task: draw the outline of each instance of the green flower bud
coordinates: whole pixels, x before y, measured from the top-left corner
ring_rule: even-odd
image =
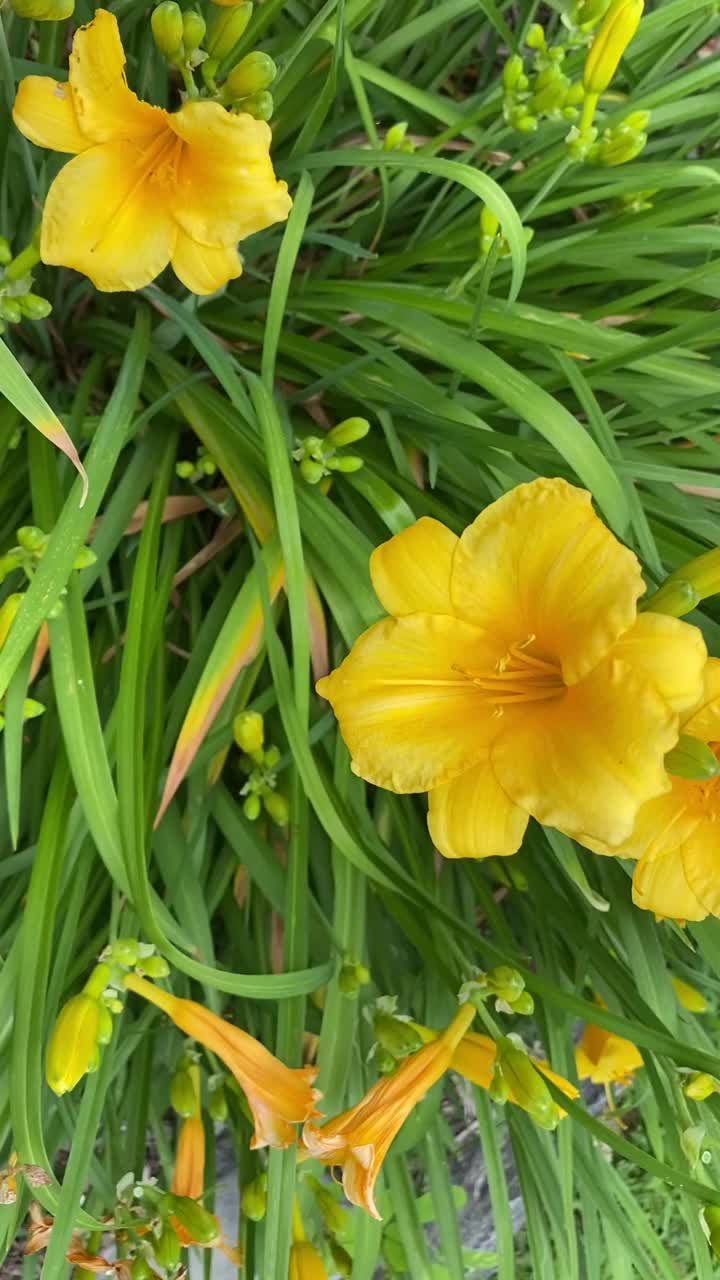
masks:
[[[171,1195],[171,1211],[173,1216],[189,1235],[192,1241],[198,1244],[207,1246],[217,1239],[219,1233],[217,1221],[213,1215],[196,1201],[188,1197]]]
[[[248,754],[259,751],[263,747],[264,739],[264,722],[263,717],[260,713],[253,711],[243,711],[233,719],[233,735],[236,743],[241,750]]]
[[[537,51],[545,49],[546,43],[545,32],[541,25],[537,23],[533,23],[529,28],[525,40],[526,45],[530,48]]]
[[[252,16],[253,4],[249,1],[234,6],[218,9],[211,18],[205,47],[212,58],[220,61],[229,56],[243,35]]]
[[[43,704],[33,699],[24,699],[22,706],[22,712],[23,720],[27,720],[35,718],[44,713],[45,708]]]
[[[523,990],[514,1000],[507,1002],[510,1003],[514,1013],[521,1016],[530,1016],[534,1011],[534,1002],[533,998],[529,992]]]
[[[195,464],[189,461],[185,460],[176,463],[175,470],[177,477],[184,479],[190,479],[193,475],[195,471]]]
[[[504,65],[502,75],[503,85],[506,91],[511,91],[520,87],[519,82],[523,76],[524,70],[524,65],[522,57],[515,53],[509,57]]]
[[[491,992],[500,999],[512,1004],[524,990],[525,982],[518,970],[506,965],[499,965],[487,973],[487,985]]]
[[[274,101],[272,95],[266,91],[262,91],[258,93],[242,100],[240,104],[242,112],[250,115],[257,120],[268,122],[272,117],[274,108]]]
[[[264,752],[263,763],[265,768],[270,770],[274,769],[279,762],[280,758],[280,752],[278,746],[272,745]]]
[[[360,987],[369,983],[370,979],[370,973],[366,966],[357,961],[347,961],[342,967],[338,976],[338,988],[344,994],[350,996],[356,996]]]
[[[674,776],[692,780],[707,780],[720,774],[720,763],[709,745],[689,735],[681,734],[676,745],[665,757],[664,763],[666,771]]]
[[[151,26],[154,42],[159,51],[167,60],[172,61],[181,54],[181,50],[183,39],[183,15],[179,5],[173,0],[164,0],[154,10],[151,16]]]
[[[144,975],[151,978],[156,979],[167,977],[171,971],[167,961],[164,957],[157,955],[153,955],[142,959],[139,967]]]
[[[695,1073],[690,1077],[683,1090],[684,1094],[693,1101],[704,1101],[713,1094],[720,1091],[717,1080],[707,1073]]]
[[[158,1265],[170,1271],[177,1266],[180,1260],[181,1250],[179,1238],[171,1225],[167,1222],[159,1232],[152,1237],[152,1248]]]
[[[178,1115],[184,1118],[194,1116],[198,1111],[198,1101],[192,1077],[187,1069],[180,1069],[175,1071],[171,1081],[170,1090],[170,1101],[173,1108]]]
[[[12,259],[12,251],[9,242],[4,236],[0,236],[0,267],[8,264]]]
[[[52,306],[48,300],[38,295],[29,293],[16,299],[23,315],[28,319],[39,320],[46,318],[51,314]]]
[[[255,793],[251,793],[245,797],[243,804],[243,811],[246,818],[252,822],[256,821],[260,816],[262,805],[259,794]]]
[[[191,53],[200,47],[205,36],[206,28],[205,19],[197,11],[189,10],[183,14],[183,32],[182,41],[185,54]]]
[[[328,470],[346,474],[355,473],[364,467],[364,461],[360,456],[347,454],[328,458],[326,464]]]
[[[267,54],[261,51],[253,51],[245,56],[231,71],[223,87],[223,96],[226,101],[235,101],[259,93],[268,88],[275,78],[277,69],[273,59]]]
[[[112,1016],[108,1007],[104,1002],[100,1001],[99,1008],[98,1026],[97,1035],[97,1043],[102,1046],[108,1044],[112,1038],[113,1028]]]
[[[279,826],[286,826],[289,820],[289,806],[286,798],[281,792],[275,791],[271,791],[267,794],[263,795],[262,801],[266,811],[274,823]]]
[[[227,1119],[228,1113],[228,1107],[226,1094],[222,1082],[211,1089],[208,1095],[207,1108],[212,1121],[223,1124]]]
[[[22,313],[19,303],[16,298],[10,297],[0,297],[0,313],[7,322],[12,324],[19,323],[22,318]]]
[[[51,1089],[59,1096],[71,1091],[84,1076],[93,1069],[97,1054],[97,1040],[100,1017],[100,1005],[98,1000],[85,992],[81,992],[68,1001],[62,1008],[53,1028],[47,1047],[45,1065],[46,1080]]]
[[[325,467],[323,463],[305,457],[300,464],[300,472],[305,482],[311,485],[316,485],[322,480],[325,474]]]
[[[419,1049],[423,1043],[422,1039],[415,1027],[409,1022],[376,1008],[372,1023],[375,1039],[382,1047],[392,1054],[394,1059],[403,1058]]]
[[[133,968],[137,963],[139,956],[139,944],[137,939],[133,938],[119,938],[112,943],[110,949],[110,956],[112,961],[124,967]]]
[[[33,526],[24,526],[17,530],[17,539],[20,546],[26,551],[35,555],[41,554],[45,549],[48,539],[47,535],[39,527]]]
[[[536,1069],[525,1051],[521,1049],[508,1037],[502,1037],[497,1044],[497,1060],[515,1102],[530,1114],[531,1118],[542,1128],[554,1129],[558,1122],[558,1110],[553,1101],[543,1077]]]
[[[407,132],[408,124],[407,120],[392,125],[387,131],[383,143],[383,150],[390,151],[398,149],[404,141]]]
[[[370,432],[370,424],[366,419],[359,417],[352,417],[342,421],[329,431],[326,438],[326,443],[334,448],[341,447],[354,443],[364,438]]]
[[[87,546],[83,546],[78,551],[73,562],[73,569],[79,571],[94,565],[97,561],[97,557],[93,550]]]
[[[266,1173],[262,1173],[243,1187],[241,1197],[241,1210],[245,1217],[254,1222],[262,1221],[265,1217],[267,1206],[267,1177]]]

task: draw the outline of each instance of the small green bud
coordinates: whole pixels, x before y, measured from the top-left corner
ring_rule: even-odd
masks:
[[[181,1068],[175,1071],[172,1078],[170,1088],[170,1101],[173,1108],[179,1116],[186,1118],[196,1115],[198,1111],[198,1101],[193,1080],[189,1071]]]
[[[52,311],[52,305],[48,300],[38,295],[31,293],[16,298],[22,313],[26,318],[34,320],[40,320],[48,317]]]
[[[289,808],[287,800],[281,792],[275,791],[271,791],[262,797],[262,801],[266,811],[274,823],[279,826],[287,826],[289,819]]]
[[[7,322],[12,324],[19,323],[22,318],[22,313],[18,299],[11,297],[0,297],[0,313]]]
[[[185,460],[176,463],[175,470],[177,476],[182,479],[190,479],[193,475],[195,471],[195,464],[189,461]]]
[[[93,565],[97,562],[97,557],[93,550],[87,546],[83,546],[78,551],[73,562],[73,569],[79,571],[87,568]]]
[[[207,1109],[211,1119],[217,1123],[223,1123],[227,1120],[228,1112],[228,1107],[226,1094],[222,1082],[209,1091],[207,1103]]]
[[[151,28],[154,41],[159,51],[167,60],[172,61],[180,54],[183,38],[183,15],[179,5],[173,0],[164,0],[154,10],[151,16]]]
[[[261,1172],[257,1177],[243,1187],[241,1195],[241,1210],[245,1217],[254,1222],[262,1221],[265,1217],[267,1206],[267,1174]]]
[[[24,526],[17,530],[17,539],[20,546],[26,551],[35,555],[41,554],[45,549],[48,539],[47,535],[39,527],[33,526]]]
[[[539,23],[533,23],[529,28],[525,40],[526,45],[530,48],[537,51],[544,50],[546,46],[546,41],[544,29]]]
[[[244,753],[251,754],[258,751],[263,747],[264,739],[264,722],[263,717],[260,713],[246,710],[237,715],[233,721],[233,734],[236,744]]]
[[[12,259],[12,251],[8,240],[4,236],[0,236],[0,267],[8,264]]]
[[[697,781],[707,780],[717,776],[720,771],[720,763],[711,748],[704,742],[692,736],[681,734],[676,745],[665,757],[664,763],[666,771],[674,776]]]
[[[685,1085],[683,1089],[684,1094],[693,1101],[703,1101],[720,1090],[717,1080],[707,1073],[694,1073]]]
[[[245,797],[243,804],[243,811],[246,818],[252,822],[256,821],[260,816],[262,805],[260,797],[257,793],[251,793]]]
[[[171,1225],[167,1223],[152,1238],[153,1251],[158,1265],[170,1271],[177,1266],[180,1260],[181,1250],[179,1238]]]
[[[205,36],[206,28],[205,20],[200,13],[193,10],[188,10],[183,15],[182,21],[183,25],[182,36],[182,42],[185,53],[190,54],[200,47]]]
[[[326,464],[328,470],[340,473],[347,474],[356,472],[363,468],[364,464],[364,460],[360,457],[356,455],[348,455],[346,454],[328,458]]]
[[[214,1216],[196,1201],[189,1197],[173,1195],[170,1196],[171,1204],[171,1211],[173,1215],[195,1243],[206,1246],[218,1238],[218,1224]]]
[[[272,117],[274,108],[274,101],[272,95],[266,91],[262,91],[242,100],[241,105],[242,112],[250,115],[257,120],[268,122]]]
[[[522,57],[517,54],[513,54],[507,60],[504,65],[502,75],[503,85],[506,91],[511,91],[520,87],[519,83],[524,74],[524,65]]]
[[[326,443],[334,448],[341,447],[354,443],[364,438],[370,432],[370,424],[365,418],[357,417],[352,417],[342,421],[329,431],[326,438]]]
[[[142,959],[138,967],[145,976],[155,979],[167,977],[170,972],[170,968],[166,959],[159,955],[153,955]]]
[[[356,996],[360,987],[368,984],[370,980],[370,973],[366,966],[357,961],[349,961],[344,963],[338,976],[338,988],[344,994],[350,996]]]
[[[404,141],[407,132],[408,124],[407,120],[392,125],[387,131],[383,143],[383,150],[390,151],[398,149]]]
[[[522,133],[531,133],[536,131],[538,127],[538,121],[536,117],[528,113],[520,115],[512,121],[513,127],[518,131]]]
[[[101,1000],[99,1011],[97,1037],[97,1043],[102,1046],[108,1044],[112,1038],[113,1028],[112,1016],[109,1009],[105,1003]]]
[[[23,720],[27,720],[35,718],[44,713],[45,708],[43,704],[33,699],[24,699],[22,706],[22,710]]]
[[[375,1038],[382,1047],[391,1053],[394,1059],[403,1058],[419,1049],[423,1043],[422,1038],[411,1023],[376,1008],[372,1023]]]
[[[211,57],[219,62],[230,55],[244,33],[252,16],[253,4],[248,1],[231,7],[223,7],[214,12],[210,22],[205,46]]]
[[[518,970],[506,965],[499,965],[487,973],[487,985],[491,992],[500,999],[512,1004],[524,990],[525,982]]]
[[[325,474],[325,467],[323,463],[305,457],[300,463],[300,472],[305,482],[311,485],[316,485],[322,480]]]
[[[264,753],[263,760],[262,762],[266,769],[272,770],[276,767],[280,759],[280,752],[278,747],[272,744]]]
[[[267,54],[261,51],[253,51],[245,56],[231,71],[223,87],[223,96],[226,101],[236,101],[259,93],[268,88],[275,78],[277,69],[273,59]]]
[[[497,1043],[497,1061],[510,1089],[515,1102],[524,1109],[539,1126],[546,1129],[554,1129],[558,1122],[558,1110],[553,1101],[543,1077],[534,1066],[526,1052],[519,1048],[509,1037],[502,1037]]]
[[[139,956],[139,944],[137,939],[133,938],[118,938],[110,945],[110,956],[112,961],[124,967],[133,968],[137,963]]]
[[[523,991],[513,1000],[509,1002],[514,1013],[520,1016],[530,1016],[534,1011],[534,1002],[533,998],[529,992]]]

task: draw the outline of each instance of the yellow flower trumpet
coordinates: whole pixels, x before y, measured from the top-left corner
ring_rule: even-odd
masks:
[[[303,1141],[310,1155],[330,1165],[342,1167],[343,1188],[349,1201],[365,1209],[373,1217],[380,1219],[374,1200],[374,1185],[385,1156],[400,1128],[414,1107],[450,1066],[458,1044],[475,1016],[475,1008],[469,1003],[461,1006],[446,1031],[415,1053],[405,1058],[394,1074],[380,1079],[355,1106],[319,1127],[310,1123],[304,1124]]]
[[[320,1095],[311,1085],[317,1074],[317,1067],[288,1068],[255,1039],[247,1033],[227,1022],[196,1002],[176,997],[133,973],[128,973],[123,980],[126,987],[163,1010],[179,1029],[215,1053],[227,1066],[245,1093],[254,1119],[255,1131],[250,1147],[287,1147],[296,1140],[295,1126],[318,1114],[313,1107]]]
[[[517,487],[484,510],[459,538],[435,519],[423,518],[373,551],[370,567],[375,592],[390,615],[361,635],[340,667],[317,684],[318,692],[331,702],[358,776],[398,793],[429,791],[429,831],[439,851],[449,857],[510,855],[519,848],[530,816],[545,824],[617,845],[629,837],[642,804],[670,789],[663,760],[678,738],[678,716],[700,697],[706,650],[699,630],[674,618],[635,608],[644,587],[637,557],[619,543],[593,512],[590,494],[559,479],[541,479]]]
[[[246,114],[230,114],[218,102],[190,100],[174,114],[139,100],[126,84],[124,53],[114,15],[100,8],[90,23],[75,32],[67,84],[39,75],[21,80],[12,114],[16,125],[34,144],[74,155],[51,184],[44,207],[40,250],[44,263],[67,266],[86,274],[101,291],[136,290],[146,286],[169,264],[189,291],[208,294],[242,273],[236,242],[286,217],[292,204],[285,183],[276,181],[269,154],[270,127]]]
[[[625,1085],[629,1083],[636,1070],[643,1067],[643,1059],[637,1047],[630,1041],[594,1024],[586,1024],[575,1052],[576,1067],[580,1080],[588,1079],[593,1083],[607,1085],[614,1083]]]
[[[614,0],[607,11],[590,47],[583,71],[583,85],[587,94],[598,95],[608,88],[618,68],[620,61],[636,32],[644,9],[644,0]]]

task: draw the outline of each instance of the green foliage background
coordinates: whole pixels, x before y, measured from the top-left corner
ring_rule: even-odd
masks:
[[[720,987],[720,924],[715,919],[681,931],[631,907],[628,867],[584,852],[535,826],[513,864],[434,862],[420,799],[371,792],[352,774],[331,713],[312,692],[306,574],[322,597],[332,662],[379,613],[366,570],[371,547],[425,514],[459,530],[508,487],[539,475],[561,475],[590,489],[605,520],[640,556],[649,584],[718,541],[720,268],[717,53],[700,48],[720,31],[717,3],[675,0],[650,5],[604,109],[609,120],[631,109],[651,109],[650,142],[640,159],[612,170],[564,165],[563,124],[520,136],[502,123],[499,67],[533,20],[559,17],[530,0],[264,0],[243,41],[277,59],[274,159],[296,200],[290,221],[243,244],[245,275],[222,296],[198,304],[166,277],[140,295],[98,295],[84,278],[43,268],[37,280],[54,304],[50,323],[25,323],[5,338],[84,452],[91,497],[81,510],[71,468],[30,427],[10,450],[20,415],[0,402],[0,553],[29,522],[53,534],[0,662],[6,717],[0,772],[0,1147],[41,1166],[70,1149],[62,1181],[41,1194],[57,1221],[42,1275],[63,1278],[68,1232],[111,1211],[117,1178],[141,1169],[149,1133],[167,1177],[173,1158],[162,1116],[179,1039],[152,1010],[130,1006],[94,1074],[67,1099],[55,1100],[43,1082],[42,1050],[59,1004],[77,989],[108,937],[138,933],[157,944],[176,969],[175,988],[231,1015],[291,1063],[300,1061],[304,1029],[319,1034],[320,1081],[329,1112],[357,1099],[368,1077],[362,1003],[339,992],[337,969],[347,953],[369,963],[373,994],[395,992],[414,1017],[441,1026],[468,964],[516,963],[536,999],[536,1033],[555,1069],[572,1077],[573,1026],[588,1016],[636,1041],[647,1063],[633,1093],[634,1121],[625,1133],[575,1103],[555,1136],[473,1094],[497,1230],[498,1280],[529,1275],[567,1280],[708,1279],[716,1272],[698,1218],[702,1202],[717,1202],[718,1103],[690,1104],[681,1093],[683,1069],[717,1071],[717,1018],[685,1015],[673,998],[668,971],[690,979],[716,1003]],[[470,1275],[477,1260],[463,1253],[448,1169],[452,1139],[436,1089],[409,1122],[384,1167],[385,1228],[355,1213],[351,1248],[354,1280],[370,1280],[382,1255],[413,1280]],[[29,25],[4,9],[0,54],[0,231],[25,244],[58,159],[25,143],[8,118],[16,80],[33,70],[65,78],[67,24],[42,24],[34,62],[29,62]],[[242,671],[160,826],[152,826],[179,728],[220,636],[230,653],[252,598],[261,600],[265,621],[259,656]],[[274,835],[243,817],[236,755],[211,786],[207,768],[231,743],[232,715],[245,704],[264,712],[293,816],[285,868]],[[290,457],[295,435],[316,429],[306,407],[320,406],[330,423],[361,413],[372,421],[361,472],[338,478],[327,496],[303,483]],[[251,1275],[286,1280],[295,1153],[272,1153],[267,1221],[240,1225]],[[184,520],[161,522],[167,496],[189,491],[173,469],[200,441],[216,460],[232,497]],[[148,9],[136,0],[113,3],[128,50],[131,83],[142,96],[165,103],[166,73],[148,38]],[[210,541],[228,510],[248,511],[248,498],[275,507],[276,527],[261,554],[252,524],[175,589],[172,576]],[[49,625],[50,656],[32,687],[46,714],[22,727],[31,643],[65,585],[64,609]],[[512,252],[454,289],[478,258],[480,200],[498,212]],[[527,1215],[527,1238],[516,1251],[501,1157],[509,1133]],[[242,1182],[256,1170],[245,1119],[231,1111]],[[0,1256],[8,1251],[28,1204],[0,1208]],[[414,155],[382,151],[385,128],[407,119]],[[699,1123],[712,1162],[689,1164],[680,1135]],[[692,618],[720,654],[720,615],[713,602]],[[288,591],[270,608],[267,575],[280,553]],[[283,972],[272,971],[272,913],[284,922]],[[97,565],[73,574],[75,551],[90,537]],[[150,501],[142,533],[124,534],[133,509]],[[239,866],[248,869],[248,895],[239,907],[232,883]],[[407,450],[420,454],[426,484],[419,488]],[[327,982],[324,1012],[307,998]],[[535,230],[526,261],[523,222]],[[433,1246],[421,1223],[437,1223]],[[92,15],[81,0],[73,22]]]

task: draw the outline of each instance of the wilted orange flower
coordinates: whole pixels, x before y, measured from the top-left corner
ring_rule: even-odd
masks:
[[[633,899],[635,904],[660,916],[678,920],[703,920],[708,914],[720,916],[720,774],[701,782],[670,776],[667,793],[647,802],[639,811],[634,830],[621,844],[608,852],[638,859],[633,879]],[[720,761],[720,660],[712,658],[706,663],[703,694],[681,721],[682,733],[709,745],[712,752]]]
[[[174,114],[139,100],[126,84],[124,52],[114,14],[99,8],[91,22],[75,32],[67,84],[39,75],[21,80],[12,116],[17,126],[36,145],[74,155],[55,178],[47,194],[42,219],[41,253],[44,263],[71,267],[87,275],[99,291],[136,290],[148,285],[169,263],[184,285],[194,293],[208,294],[242,273],[236,242],[286,217],[292,204],[285,183],[276,181],[269,154],[271,135],[268,125],[246,114],[229,113],[216,101],[188,101]]]
[[[580,1079],[589,1079],[592,1083],[607,1085],[613,1083],[628,1084],[636,1070],[644,1065],[640,1052],[632,1042],[596,1025],[587,1023],[584,1028],[581,1039],[575,1050],[576,1068]]]
[[[662,761],[678,737],[678,715],[699,698],[706,650],[699,630],[673,617],[636,610],[636,601],[645,590],[637,557],[619,543],[593,512],[590,494],[559,479],[542,478],[514,489],[483,511],[459,538],[436,520],[424,518],[373,551],[370,567],[376,594],[391,615],[364,632],[339,668],[317,684],[318,692],[332,703],[357,774],[373,784],[398,792],[429,791],[429,829],[439,852],[452,857],[511,854],[520,846],[530,814],[545,824],[617,845],[630,835],[641,804],[670,789]]]
[[[255,1130],[251,1145],[254,1149],[266,1146],[287,1147],[297,1139],[295,1126],[318,1114],[314,1105],[321,1094],[311,1086],[318,1073],[317,1067],[309,1066],[299,1069],[288,1068],[254,1038],[194,1001],[178,998],[133,973],[128,973],[124,979],[125,986],[163,1010],[179,1029],[211,1050],[225,1063],[245,1093],[254,1118]]]
[[[393,1075],[381,1078],[355,1106],[319,1127],[308,1123],[303,1128],[303,1141],[310,1155],[328,1164],[342,1168],[343,1187],[348,1200],[364,1209],[375,1218],[380,1218],[374,1199],[374,1185],[387,1151],[402,1125],[414,1107],[449,1067],[458,1044],[475,1016],[473,1005],[465,1004],[460,1008],[446,1031],[415,1053],[405,1058]]]

